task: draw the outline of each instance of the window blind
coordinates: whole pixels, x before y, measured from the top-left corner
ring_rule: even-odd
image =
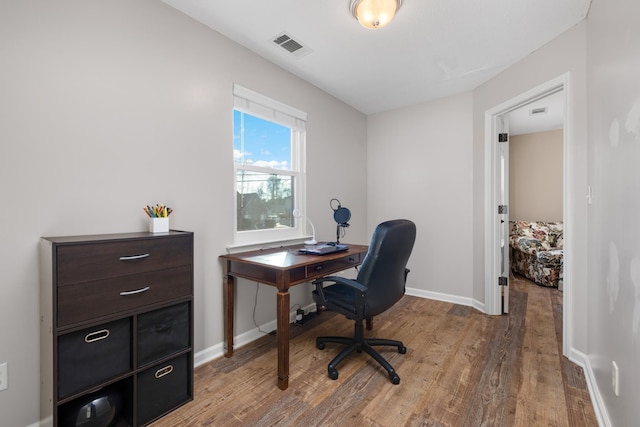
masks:
[[[234,108],[238,110],[282,125],[298,131],[305,131],[306,127],[307,113],[246,88],[235,83],[233,88],[234,102]]]

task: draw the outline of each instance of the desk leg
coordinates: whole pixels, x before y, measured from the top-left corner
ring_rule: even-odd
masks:
[[[288,291],[283,292],[279,291],[277,294],[277,331],[278,353],[278,387],[282,390],[288,389],[289,369],[289,348],[290,330],[289,318],[290,296]]]
[[[229,357],[233,356],[234,323],[234,288],[235,284],[234,277],[226,274],[223,287],[224,311],[224,353],[225,357]]]

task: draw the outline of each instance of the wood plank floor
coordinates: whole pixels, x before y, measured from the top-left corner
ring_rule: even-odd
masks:
[[[282,391],[276,387],[276,338],[268,335],[236,351],[231,359],[222,358],[195,368],[195,400],[154,423],[154,427],[183,426],[496,426],[597,426],[596,420],[582,369],[562,356],[562,293],[554,289],[540,287],[517,276],[511,287],[509,316],[486,316],[470,307],[406,296],[390,310],[374,319],[374,329],[367,335],[402,340],[409,350],[403,355],[392,349],[380,350],[402,378],[400,385],[392,385],[385,371],[365,354],[353,354],[339,366],[339,379],[333,382],[326,375],[326,366],[342,347],[330,344],[322,351],[315,348],[314,338],[319,335],[351,335],[354,323],[334,313],[324,313],[303,326],[292,325],[291,332],[289,389]]]

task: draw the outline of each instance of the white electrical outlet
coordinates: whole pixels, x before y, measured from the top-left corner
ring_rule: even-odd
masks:
[[[8,388],[8,369],[6,361],[5,363],[0,364],[0,391],[4,390]]]
[[[618,396],[620,395],[619,384],[619,369],[617,364],[614,360],[612,363],[612,387],[615,395]]]

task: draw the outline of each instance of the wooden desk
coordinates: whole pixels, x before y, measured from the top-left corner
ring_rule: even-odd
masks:
[[[362,245],[349,245],[349,250],[320,256],[298,254],[297,250],[304,245],[295,245],[220,256],[224,264],[224,321],[225,357],[233,356],[234,318],[234,296],[235,278],[241,278],[266,284],[277,288],[277,329],[278,351],[278,387],[283,390],[288,388],[289,365],[290,287],[360,265],[369,247]]]

